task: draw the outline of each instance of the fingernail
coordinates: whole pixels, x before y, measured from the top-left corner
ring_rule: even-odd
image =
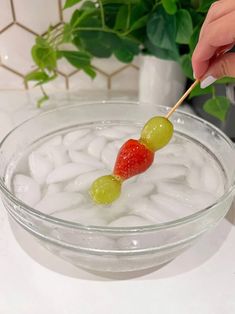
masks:
[[[196,76],[194,70],[193,73],[193,78],[196,79]]]
[[[216,78],[212,76],[209,76],[205,78],[205,79],[201,81],[200,86],[202,89],[203,89],[209,86],[214,83],[217,79]]]

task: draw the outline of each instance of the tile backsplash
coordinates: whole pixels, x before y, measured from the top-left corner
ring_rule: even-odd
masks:
[[[19,90],[31,88],[34,85],[24,83],[24,76],[33,70],[34,68],[30,53],[31,48],[34,42],[35,35],[41,35],[46,31],[49,25],[54,26],[69,20],[73,8],[62,11],[65,0],[0,0],[0,90]],[[94,59],[93,64],[97,72],[96,78],[92,80],[81,71],[75,69],[63,60],[59,62],[58,67],[59,78],[45,86],[48,91],[59,90],[89,90],[93,89],[98,90],[126,90],[137,91],[138,87],[139,62],[138,58],[131,64],[126,65],[113,58],[108,59]]]

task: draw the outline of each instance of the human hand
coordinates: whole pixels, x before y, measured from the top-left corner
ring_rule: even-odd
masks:
[[[206,18],[200,32],[199,40],[192,56],[192,64],[195,78],[200,79],[201,83],[201,88],[205,88],[213,83],[218,79],[226,76],[235,77],[235,53],[227,53],[235,44],[235,0],[221,0],[213,3],[209,10]]]

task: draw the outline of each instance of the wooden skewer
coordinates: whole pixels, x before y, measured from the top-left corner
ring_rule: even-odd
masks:
[[[199,82],[198,78],[197,80],[195,80],[193,84],[192,84],[184,94],[178,101],[171,109],[167,114],[167,115],[164,117],[168,119],[175,111],[182,103],[195,87]]]

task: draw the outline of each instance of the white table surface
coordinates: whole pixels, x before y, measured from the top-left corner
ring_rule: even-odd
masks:
[[[14,224],[8,222],[6,211],[0,202],[0,314],[118,314],[231,314],[235,314],[235,204],[219,225],[206,235],[194,246],[170,263],[152,273],[141,273],[132,278],[106,278],[81,270],[54,256],[41,246],[26,232]],[[25,95],[0,93],[0,137],[16,123],[38,112],[34,107],[25,106]]]

